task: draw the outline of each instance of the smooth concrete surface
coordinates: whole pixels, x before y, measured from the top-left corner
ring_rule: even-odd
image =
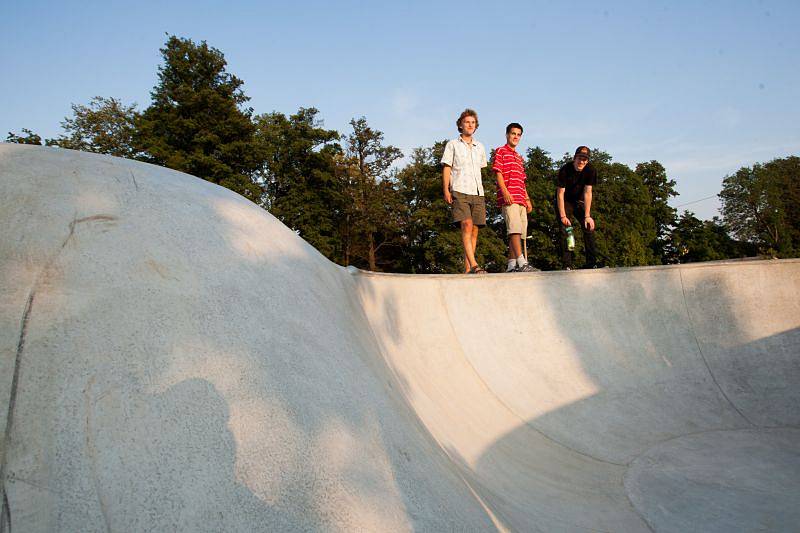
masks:
[[[797,531],[800,511],[800,260],[752,261],[648,268],[478,276],[420,276],[373,274],[335,266],[269,214],[231,192],[191,176],[141,163],[59,149],[0,144],[0,419],[4,509],[0,531]]]

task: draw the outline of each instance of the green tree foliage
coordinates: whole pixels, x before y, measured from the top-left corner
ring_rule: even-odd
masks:
[[[556,165],[549,153],[537,146],[527,150],[525,167],[527,179],[526,184],[529,195],[531,199],[533,210],[529,217],[528,233],[530,237],[528,241],[528,259],[530,263],[542,270],[560,269],[561,265],[559,241],[560,231],[555,218],[554,205],[557,171]]]
[[[710,221],[703,221],[697,218],[690,211],[684,211],[677,222],[671,233],[672,252],[666,261],[670,263],[684,263],[720,260],[753,255],[756,251],[754,246],[738,242],[731,238],[727,229],[722,223],[719,218],[715,217]]]
[[[669,237],[671,229],[676,223],[676,209],[668,205],[669,199],[677,195],[675,188],[676,182],[667,177],[666,169],[657,161],[653,161],[636,164],[635,172],[642,180],[648,192],[650,212],[655,224],[655,238],[650,244],[654,257],[665,263],[669,252]]]
[[[598,258],[609,266],[636,266],[660,263],[660,258],[656,257],[651,246],[656,239],[656,222],[650,207],[650,193],[642,177],[627,166],[613,161],[608,153],[596,148],[592,152],[591,164],[595,167],[598,173],[598,183],[593,189],[592,215],[597,224],[596,235]],[[572,162],[572,156],[566,153],[560,165]],[[580,266],[586,258],[576,255],[576,265]],[[582,240],[582,232],[576,231],[576,240]],[[582,242],[575,249],[584,250]]]
[[[403,207],[396,186],[396,179],[388,172],[393,163],[403,155],[397,147],[383,144],[383,133],[370,127],[365,117],[349,121],[353,131],[345,138],[346,156],[340,164],[340,177],[346,199],[343,226],[344,256],[346,264],[364,264],[372,271],[378,270],[378,253],[384,248],[391,248],[399,245]],[[382,268],[390,266],[390,261],[382,261]]]
[[[252,109],[243,107],[248,100],[241,88],[244,82],[226,71],[226,63],[222,52],[207,45],[205,41],[195,44],[192,40],[170,36],[165,46],[161,51],[164,63],[159,67],[159,82],[151,92],[152,103],[138,121],[138,141],[151,162],[195,175],[233,190],[254,201],[261,200],[262,190],[253,177],[262,166],[263,156],[254,137],[255,129],[252,119]]]
[[[336,179],[336,156],[341,153],[341,147],[337,143],[339,136],[338,132],[325,129],[315,108],[301,108],[297,113],[288,117],[281,113],[275,112],[255,117],[255,138],[264,157],[263,166],[259,173],[264,192],[261,205],[331,260],[342,263],[339,227],[342,210],[342,195]]]
[[[8,132],[6,142],[12,143],[34,145],[42,145],[42,138],[37,134],[26,128],[22,128],[22,135],[19,135],[12,132]]]
[[[66,133],[49,143],[69,150],[70,149],[107,154],[120,157],[135,158],[140,155],[135,146],[134,138],[136,134],[136,121],[139,115],[136,110],[136,104],[125,105],[115,98],[107,98],[95,96],[88,106],[72,104],[73,115],[64,119],[60,124]]]
[[[459,231],[451,222],[450,210],[443,197],[441,159],[446,141],[441,141],[428,148],[417,148],[412,152],[411,161],[397,175],[398,188],[405,208],[405,233],[403,255],[397,271],[417,273],[453,273],[463,271],[463,250]]]
[[[149,107],[142,112],[114,98],[95,97],[86,105],[72,105],[72,114],[61,123],[64,133],[56,139],[43,139],[29,129],[7,135],[6,142],[56,146],[144,160],[177,169],[222,185],[262,205],[335,263],[377,270],[423,273],[463,272],[460,230],[450,222],[451,211],[442,198],[441,157],[445,142],[414,150],[409,163],[402,168],[393,168],[402,154],[363,118],[351,120],[352,131],[345,137],[324,127],[315,108],[301,108],[290,117],[278,112],[254,116],[243,90],[243,81],[228,72],[223,53],[200,42],[170,35],[161,51],[163,57]],[[721,259],[763,253],[786,257],[800,256],[800,158],[793,156],[747,167],[725,178],[721,194],[724,220],[701,221],[688,212],[678,218],[667,202],[676,195],[675,184],[659,161],[640,162],[635,169],[613,161],[609,154],[595,148],[592,159],[600,180],[594,190],[592,212],[597,224],[598,258],[610,266],[628,266]],[[542,270],[561,268],[559,225],[554,215],[555,181],[559,167],[573,161],[570,153],[558,161],[538,146],[526,151],[527,188],[534,207],[529,219],[528,259]],[[496,202],[496,179],[489,168],[483,170],[487,209],[487,227],[481,230],[476,259],[490,271],[504,271],[507,248],[504,222]],[[577,232],[576,266],[584,263],[582,233]]]
[[[464,273],[463,247],[459,227],[451,222],[451,208],[445,202],[443,196],[441,158],[447,141],[440,141],[429,147],[421,147],[413,150],[410,163],[397,173],[398,188],[405,208],[402,239],[403,253],[396,271],[416,273]],[[506,245],[497,230],[491,227],[480,229],[476,261],[491,271],[505,270]],[[489,173],[485,171],[484,180],[489,223],[499,227],[503,220],[498,221],[499,213],[493,202],[495,192]]]
[[[755,244],[761,253],[783,257],[795,257],[800,255],[800,215],[798,215],[798,202],[800,202],[800,158],[793,156],[773,160],[767,163],[742,168],[733,175],[724,178],[722,191],[719,195],[722,202],[722,210],[724,223],[738,239]]]

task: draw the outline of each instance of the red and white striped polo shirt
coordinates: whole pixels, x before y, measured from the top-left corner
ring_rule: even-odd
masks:
[[[526,196],[525,183],[526,178],[524,167],[523,158],[506,144],[501,147],[496,149],[494,161],[492,168],[493,172],[500,172],[504,179],[505,184],[513,199],[513,203],[524,205]],[[501,190],[498,186],[497,197],[497,205],[502,206],[506,204]]]

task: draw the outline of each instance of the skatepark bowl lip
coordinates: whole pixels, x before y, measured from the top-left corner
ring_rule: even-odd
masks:
[[[482,279],[489,276],[516,277],[525,277],[547,275],[559,275],[570,276],[583,275],[618,274],[629,272],[683,268],[706,268],[717,267],[721,265],[734,265],[765,261],[770,262],[799,262],[797,258],[780,259],[764,257],[749,257],[708,261],[693,263],[684,263],[661,265],[631,266],[627,267],[621,266],[591,269],[558,270],[542,270],[530,272],[490,272],[480,275],[472,275],[464,273],[429,273],[423,274],[370,271],[351,266],[335,265],[354,275],[376,277],[410,277],[441,278],[450,279],[456,276],[464,276],[470,279]]]
[[[60,149],[0,144],[0,223],[7,229],[0,245],[0,407],[3,507],[0,532],[69,530],[302,531],[796,531],[800,511],[800,259],[723,261],[679,265],[484,275],[375,273],[333,264],[267,212],[230,191],[186,174],[139,162]]]

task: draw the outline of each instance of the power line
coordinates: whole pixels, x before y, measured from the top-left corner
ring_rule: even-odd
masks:
[[[715,195],[713,195],[696,200],[689,202],[684,203],[673,207],[677,208],[675,209],[685,206],[700,202],[717,197],[716,193]]]

